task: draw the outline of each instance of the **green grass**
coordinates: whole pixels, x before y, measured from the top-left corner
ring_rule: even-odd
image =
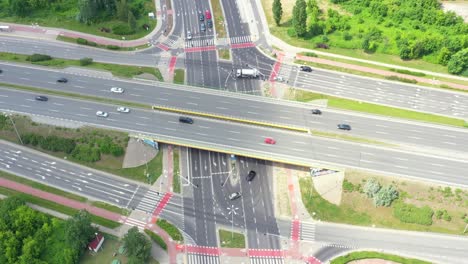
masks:
[[[65,214],[71,216],[77,213],[79,210],[62,205],[48,200],[43,199],[27,194],[23,193],[3,187],[0,187],[0,193],[7,196],[19,196],[27,202],[33,204],[46,208]],[[93,223],[114,229],[122,225],[121,224],[95,215],[91,214],[91,218]]]
[[[218,49],[218,55],[220,59],[230,60],[230,50],[228,49]]]
[[[245,248],[245,238],[244,234],[233,232],[227,230],[219,229],[219,235],[220,243],[221,247],[228,248]]]
[[[336,97],[300,90],[295,90],[293,97],[294,100],[302,102],[308,102],[314,100],[324,99],[328,100],[328,106],[335,108],[379,115],[425,122],[460,127],[466,127],[467,123],[461,119],[447,117],[397,108],[358,101]]]
[[[216,31],[217,35],[217,38],[226,38],[227,36],[226,30],[225,27],[225,20],[223,14],[222,8],[221,7],[220,0],[210,0],[211,4],[212,12],[213,26]]]
[[[175,241],[179,241],[179,243],[183,243],[183,237],[179,230],[173,225],[167,221],[163,219],[158,219],[157,221],[157,225],[162,229],[166,231],[171,238]]]
[[[33,188],[41,190],[46,192],[51,193],[65,197],[74,200],[81,202],[86,202],[87,198],[74,194],[57,189],[28,179],[5,172],[0,170],[0,177],[6,179],[29,186]]]
[[[151,231],[147,229],[145,229],[144,232],[157,244],[163,249],[166,251],[167,251],[167,245],[163,239],[158,235]]]
[[[302,200],[309,214],[315,213],[317,218],[323,221],[337,222],[351,224],[367,226],[371,225],[371,218],[368,214],[355,211],[351,208],[343,208],[327,201],[320,196],[317,192],[313,186],[312,180],[309,176],[308,178],[300,178],[300,188]]]
[[[99,201],[95,201],[91,202],[91,205],[97,207],[122,215],[128,216],[130,213],[129,211],[123,208],[118,207],[110,204]]]
[[[349,253],[343,256],[338,257],[330,261],[331,264],[345,264],[355,260],[368,259],[379,259],[391,261],[404,264],[428,264],[432,263],[412,258],[406,258],[395,255],[382,253],[378,252],[368,251],[360,251]]]
[[[177,84],[184,84],[185,82],[185,70],[183,69],[175,69],[174,74],[174,78],[173,82]]]
[[[180,159],[179,154],[179,149],[178,147],[174,147],[173,150],[173,192],[176,193],[180,193],[181,191],[180,177],[178,176],[179,174],[179,163]]]
[[[143,49],[151,47],[147,44],[143,44],[145,45],[141,45],[132,47],[119,47],[118,51],[134,51],[142,49]],[[58,35],[56,39],[56,40],[82,45],[79,43],[77,43],[77,38],[67,37]],[[109,50],[106,45],[102,45],[98,44],[97,46],[88,46],[91,47],[103,49]]]
[[[394,146],[391,144],[380,141],[358,137],[342,134],[327,132],[315,130],[312,130],[312,135],[317,136],[343,140],[361,143],[372,144],[377,145]]]
[[[162,151],[159,151],[157,155],[151,160],[147,164],[148,168],[149,178],[147,178],[145,174],[146,170],[146,165],[144,164],[140,166],[132,168],[122,168],[118,169],[104,168],[96,167],[96,168],[107,171],[114,174],[127,178],[138,181],[147,183],[152,184],[157,180],[162,173]]]
[[[0,60],[17,62],[38,65],[46,66],[50,67],[63,68],[71,66],[78,67],[82,67],[100,70],[105,70],[111,72],[113,75],[121,77],[131,78],[144,73],[150,74],[160,81],[163,81],[163,77],[159,70],[159,69],[150,67],[136,66],[122,65],[106,63],[94,62],[88,65],[84,66],[80,66],[79,60],[64,59],[56,58],[52,58],[52,60],[31,63],[31,62],[27,60],[28,55],[16,54],[12,53],[0,52]]]

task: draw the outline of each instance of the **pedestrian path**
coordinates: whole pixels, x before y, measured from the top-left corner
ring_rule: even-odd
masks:
[[[250,264],[283,264],[285,263],[283,258],[274,258],[270,257],[264,258],[260,258],[254,257],[256,258],[250,258]]]
[[[218,264],[220,263],[219,256],[204,255],[192,254],[188,254],[187,259],[188,257],[188,263],[191,264]]]
[[[204,39],[206,40],[200,39],[196,39],[198,40],[189,40],[185,42],[185,48],[198,47],[211,46],[215,46],[214,39]]]
[[[148,190],[144,195],[139,204],[137,205],[136,210],[139,210],[148,213],[152,213],[161,199],[162,195],[158,192],[150,190]]]
[[[141,231],[142,231],[146,228],[147,224],[148,223],[135,219],[129,217],[125,220],[124,224],[131,226],[135,226]]]
[[[232,44],[243,43],[247,43],[252,42],[251,36],[249,34],[248,36],[244,36],[232,37],[230,39],[230,43]]]
[[[301,222],[301,240],[311,241],[315,241],[315,229],[316,225],[315,222]]]

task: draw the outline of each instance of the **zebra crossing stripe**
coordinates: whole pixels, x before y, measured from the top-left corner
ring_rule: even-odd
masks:
[[[124,223],[125,224],[131,226],[136,226],[141,230],[145,229],[146,225],[146,223],[145,222],[130,218],[127,218]]]

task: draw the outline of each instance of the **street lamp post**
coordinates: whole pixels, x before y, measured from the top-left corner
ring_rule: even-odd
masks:
[[[15,131],[22,145],[24,145],[24,144],[19,133],[17,129],[14,121],[11,116],[11,114],[7,114],[7,116],[8,116],[10,120],[13,125]]]

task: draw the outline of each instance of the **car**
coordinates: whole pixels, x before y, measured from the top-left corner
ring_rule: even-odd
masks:
[[[204,22],[203,21],[200,25],[200,29],[202,32],[206,31],[206,27]]]
[[[212,20],[207,20],[207,27],[209,28],[213,28],[213,24]]]
[[[311,112],[312,114],[317,115],[321,115],[322,114],[321,110],[317,109],[312,109]]]
[[[113,87],[109,90],[114,93],[124,93],[124,89],[122,88],[117,87]]]
[[[337,125],[338,129],[345,130],[351,130],[351,126],[347,124],[339,124]]]
[[[187,31],[187,39],[190,40],[192,39],[192,35],[190,31]]]
[[[125,107],[118,107],[117,110],[118,112],[125,113],[129,113],[130,111],[130,109]]]
[[[192,122],[194,122],[192,118],[188,117],[181,116],[180,118],[179,116],[179,122],[183,123],[192,124],[194,123]]]
[[[36,95],[35,100],[40,101],[48,101],[48,97],[44,96],[37,96]]]
[[[61,78],[60,78],[56,81],[59,83],[66,83],[69,81],[65,78],[63,77]]]
[[[205,16],[207,20],[210,19],[211,19],[211,14],[209,10],[206,10],[205,12]]]
[[[107,118],[108,117],[108,113],[103,111],[97,111],[96,114],[96,116],[101,117]]]
[[[0,68],[0,74],[3,72]]]
[[[231,200],[235,200],[241,197],[241,196],[240,192],[235,192],[233,193],[232,193],[227,197]]]
[[[300,70],[306,72],[312,72],[312,68],[308,66],[300,66]]]
[[[268,144],[274,145],[276,142],[273,138],[269,137],[267,139],[266,137],[264,141],[267,145]]]
[[[250,171],[246,177],[246,180],[250,182],[251,181],[255,178],[256,174],[256,172],[254,171]]]
[[[201,13],[199,13],[199,19],[200,21],[204,21],[204,15]]]

